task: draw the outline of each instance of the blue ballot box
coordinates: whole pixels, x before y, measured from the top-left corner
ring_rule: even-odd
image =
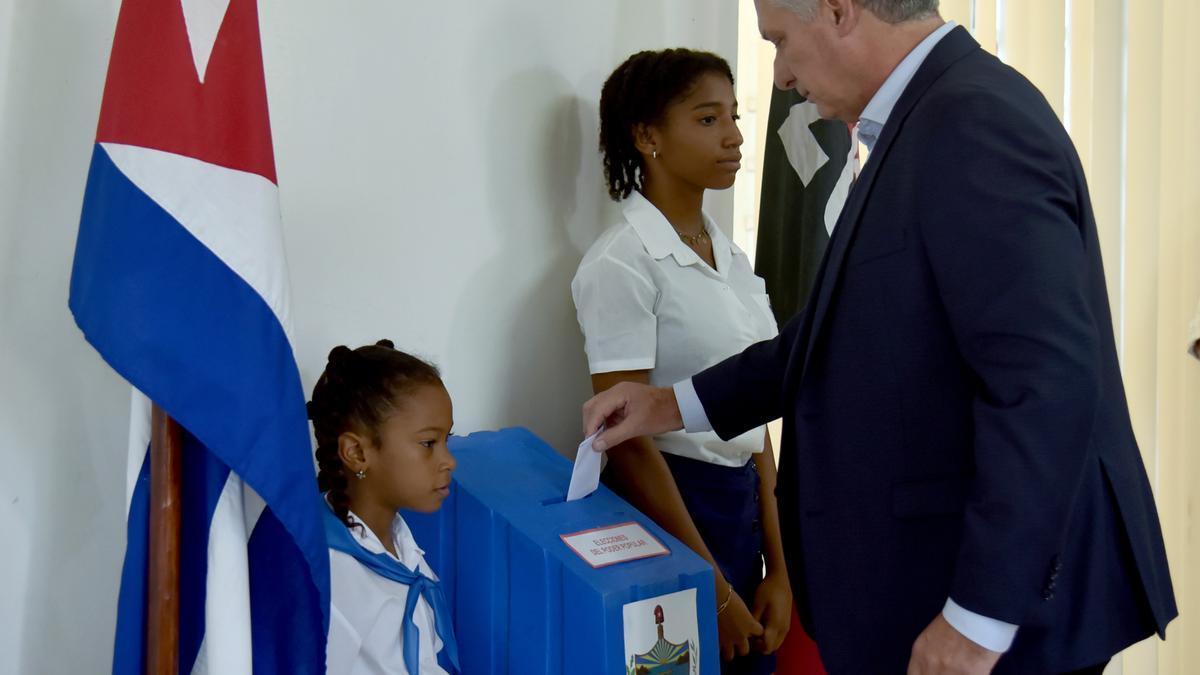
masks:
[[[573,465],[528,430],[516,428],[452,438],[449,446],[459,462],[450,495],[436,514],[404,514],[420,547],[439,576],[453,611],[462,669],[466,675],[605,675],[643,673],[650,675],[719,675],[719,661],[712,568],[701,558],[604,486],[582,500],[564,502]]]

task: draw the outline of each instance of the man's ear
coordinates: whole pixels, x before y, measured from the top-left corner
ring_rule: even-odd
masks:
[[[855,0],[819,0],[819,15],[824,19],[828,19],[833,25],[838,35],[843,37],[851,32],[861,18],[863,10]]]
[[[338,455],[341,462],[350,474],[355,474],[368,468],[368,463],[365,451],[366,442],[364,438],[355,432],[344,432],[338,436]]]

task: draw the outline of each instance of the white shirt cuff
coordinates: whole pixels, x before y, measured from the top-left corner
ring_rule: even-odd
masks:
[[[978,645],[995,652],[1006,652],[1011,647],[1018,629],[1017,625],[986,617],[964,608],[948,598],[942,613],[946,621],[962,635]]]
[[[685,431],[692,433],[712,431],[712,427],[690,377],[674,384],[673,388],[684,426]]]

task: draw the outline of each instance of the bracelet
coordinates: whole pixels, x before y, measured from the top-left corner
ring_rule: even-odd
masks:
[[[733,592],[732,584],[727,584],[728,590],[726,597],[722,603],[718,607],[716,613],[718,615],[722,614],[727,608],[732,598]]]

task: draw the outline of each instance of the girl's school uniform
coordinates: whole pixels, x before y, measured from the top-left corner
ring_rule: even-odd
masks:
[[[332,675],[449,675],[455,672],[457,657],[449,615],[435,575],[426,562],[403,518],[397,513],[392,526],[392,535],[397,556],[392,556],[375,535],[353,512],[349,513],[349,521],[360,526],[348,528],[325,506],[325,528],[330,547],[331,598],[330,623],[327,646],[327,674]],[[415,586],[420,587],[410,605],[410,594]],[[410,625],[405,624],[406,613],[410,616]]]
[[[712,245],[715,267],[711,267],[683,241],[663,214],[636,190],[622,204],[623,219],[604,232],[584,255],[571,286],[591,373],[646,370],[650,384],[668,387],[757,343],[774,337],[778,333],[763,280],[755,275],[747,256],[724,234],[706,213],[701,215]],[[726,579],[749,607],[763,578],[763,536],[759,513],[759,478],[753,458],[765,448],[766,428],[760,427],[725,441],[712,432],[673,431],[653,436],[653,444],[662,453],[691,518]],[[722,665],[722,675],[761,675],[775,672],[775,656],[753,653]],[[611,483],[605,474],[606,483],[620,494],[623,486]]]

